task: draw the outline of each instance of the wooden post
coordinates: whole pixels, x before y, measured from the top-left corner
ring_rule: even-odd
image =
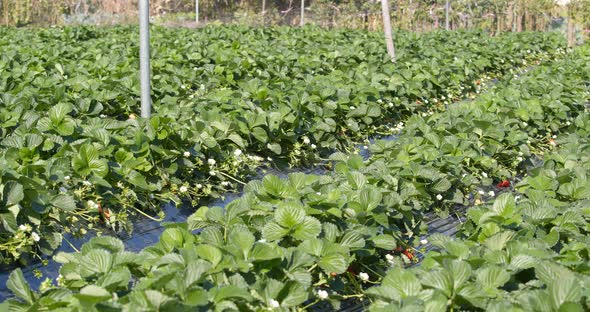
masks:
[[[388,53],[393,63],[397,62],[396,61],[395,56],[395,50],[393,41],[391,23],[390,19],[389,6],[389,0],[381,0],[382,8],[383,22],[385,39]]]
[[[449,12],[450,8],[450,0],[446,0],[445,9],[445,30],[450,30]]]
[[[195,20],[198,25],[199,21],[199,0],[195,0],[195,13],[196,15]]]
[[[301,11],[300,15],[301,13],[300,20],[300,26],[303,27],[304,25],[304,14],[305,4],[305,0],[301,0]]]

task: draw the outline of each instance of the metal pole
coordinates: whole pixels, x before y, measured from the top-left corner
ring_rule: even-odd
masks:
[[[199,0],[195,0],[196,4],[195,3],[196,7],[195,9],[196,17],[196,23],[199,23]]]
[[[139,0],[139,12],[140,34],[140,72],[141,94],[141,117],[145,118],[149,118],[151,114],[150,77],[150,53],[149,18],[149,0]]]
[[[301,0],[301,15],[300,26],[304,26],[304,14],[305,0]]]

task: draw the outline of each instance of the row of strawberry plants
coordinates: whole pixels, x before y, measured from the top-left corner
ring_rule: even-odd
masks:
[[[443,235],[433,235],[428,240],[439,249],[428,254],[418,268],[404,269],[399,266],[390,269],[381,281],[381,285],[366,291],[373,301],[369,311],[423,310],[428,311],[458,310],[507,311],[587,311],[590,307],[590,273],[588,266],[590,259],[590,184],[590,160],[588,156],[590,120],[585,117],[576,119],[577,134],[571,134],[560,140],[560,150],[547,155],[542,166],[530,170],[530,174],[515,186],[515,191],[502,194],[492,202],[471,208],[458,238],[454,239]]]
[[[1,29],[0,88],[3,94],[0,98],[2,195],[3,208],[0,212],[0,255],[3,261],[26,260],[31,252],[49,254],[61,243],[63,231],[83,236],[100,222],[132,231],[129,215],[157,211],[161,203],[188,197],[195,204],[200,197],[215,196],[232,189],[253,169],[268,161],[296,165],[298,161],[335,147],[349,146],[350,142],[378,130],[378,126],[418,111],[424,112],[436,105],[478,90],[477,77],[508,72],[540,58],[551,58],[563,51],[552,51],[563,44],[556,36],[544,34],[513,34],[492,38],[476,33],[438,33],[418,36],[407,34],[399,37],[400,60],[398,65],[388,64],[382,50],[375,42],[377,34],[362,32],[333,32],[316,29],[254,29],[235,27],[212,27],[197,31],[159,28],[154,29],[154,115],[149,121],[136,119],[138,84],[135,72],[137,62],[134,36],[136,28],[63,28],[36,30]],[[28,240],[18,238],[19,228],[27,224],[35,228]]]
[[[54,258],[63,264],[56,286],[49,279],[38,293],[27,286],[18,270],[13,273],[8,284],[19,298],[4,303],[15,308],[110,309],[151,310],[189,310],[197,308],[222,310],[305,309],[325,300],[338,309],[341,301],[369,295],[379,297],[378,308],[397,298],[389,288],[378,288],[365,292],[366,286],[378,282],[390,265],[399,266],[402,259],[410,260],[414,257],[412,251],[424,213],[429,210],[444,209],[448,200],[463,204],[466,196],[481,197],[479,190],[483,185],[501,180],[523,168],[533,152],[538,154],[561,143],[566,134],[577,132],[587,136],[588,114],[583,114],[589,96],[590,50],[586,46],[563,61],[535,69],[517,80],[501,86],[471,103],[453,105],[447,111],[425,118],[411,117],[398,141],[389,143],[379,142],[370,147],[377,154],[365,163],[359,155],[334,154],[335,173],[327,175],[290,174],[286,181],[273,176],[248,183],[243,196],[224,207],[202,207],[184,223],[168,225],[159,242],[138,253],[125,252],[123,242],[111,237],[94,238],[76,254],[60,253]],[[491,123],[503,133],[492,131],[487,123]],[[437,291],[427,288],[422,298]],[[499,230],[492,225],[486,233]],[[393,283],[389,282],[380,287],[392,287]],[[518,106],[528,108],[519,113]],[[517,159],[505,161],[507,155]],[[506,194],[499,201],[506,202]]]

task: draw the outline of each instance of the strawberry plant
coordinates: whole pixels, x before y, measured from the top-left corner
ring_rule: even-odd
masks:
[[[513,80],[511,74],[488,92],[472,101],[455,103],[443,111],[424,116],[413,115],[396,126],[404,131],[393,141],[378,141],[367,147],[373,153],[366,162],[359,154],[338,152],[329,157],[334,171],[323,175],[295,173],[284,179],[271,175],[245,184],[244,194],[224,207],[201,207],[184,223],[168,224],[158,243],[137,253],[126,251],[122,241],[111,237],[95,237],[76,253],[59,253],[54,259],[62,264],[58,281],[48,280],[38,292],[30,289],[19,270],[12,272],[8,285],[18,298],[8,300],[3,305],[15,309],[61,308],[66,310],[113,309],[144,310],[223,310],[306,309],[325,302],[337,310],[344,301],[368,299],[374,311],[437,309],[498,310],[508,308],[524,310],[551,309],[587,309],[587,243],[588,159],[585,155],[590,122],[588,118],[590,49],[584,46],[562,60],[540,66]],[[442,215],[453,213],[457,205],[473,205],[466,213],[468,219],[457,238],[437,234],[423,241],[425,213],[433,211]],[[133,142],[142,148],[143,138],[154,134],[151,129],[170,125],[152,120],[146,126],[140,119],[125,122],[147,130],[135,134]],[[437,247],[415,268],[403,269],[403,264],[416,262],[428,242]],[[217,176],[220,164],[213,158],[202,158],[201,165]],[[543,166],[532,166],[534,158],[545,155]],[[145,180],[145,186],[158,185],[159,180]],[[33,237],[28,228],[22,228],[19,234]],[[136,153],[151,152],[149,144]],[[522,193],[517,201],[513,188]]]

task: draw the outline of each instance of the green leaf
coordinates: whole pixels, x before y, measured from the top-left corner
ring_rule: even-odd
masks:
[[[272,241],[279,240],[285,236],[289,234],[290,230],[282,227],[276,223],[272,222],[266,224],[263,228],[262,233],[263,236],[265,240]]]
[[[51,202],[52,205],[57,208],[66,211],[74,211],[76,208],[76,203],[74,199],[69,195],[64,194],[60,194],[60,195],[55,196]]]
[[[184,243],[184,239],[183,230],[178,228],[168,228],[161,234],[160,241],[165,250],[169,252],[176,248],[179,249],[183,247]]]
[[[352,231],[346,232],[340,241],[340,245],[351,248],[363,248],[365,245],[365,241],[363,237],[360,233]]]
[[[513,195],[510,193],[504,193],[499,196],[495,200],[493,205],[492,210],[496,215],[501,216],[505,218],[512,216],[515,208],[515,201]]]
[[[233,245],[239,248],[242,254],[244,260],[248,260],[250,251],[252,248],[256,239],[252,233],[245,229],[240,228],[240,230],[236,230],[232,229],[229,236],[229,242]]]
[[[420,292],[422,288],[419,280],[414,274],[407,270],[396,267],[396,268],[388,272],[382,283],[383,287],[390,287],[397,290],[398,301],[407,297],[413,296],[417,296]]]
[[[502,286],[510,280],[510,274],[504,269],[500,267],[496,266],[487,266],[480,269],[476,272],[476,279],[479,284],[483,287],[487,289],[494,289]]]
[[[80,271],[83,276],[91,276],[96,274],[105,273],[109,272],[112,266],[113,261],[113,257],[111,253],[106,250],[98,248],[100,249],[94,249],[90,251],[86,254],[82,256],[79,262],[81,271]]]
[[[66,103],[60,103],[50,108],[49,111],[48,115],[51,121],[54,125],[58,125],[59,124],[64,120],[65,116],[73,110],[73,108],[70,104]]]
[[[559,309],[565,302],[577,303],[580,299],[582,295],[582,287],[581,283],[577,280],[573,274],[568,274],[565,276],[559,276],[559,278],[551,281],[548,285],[549,293],[550,291],[551,301],[555,309]]]
[[[397,244],[396,240],[395,239],[392,235],[388,234],[384,234],[373,237],[371,240],[375,245],[376,247],[387,250],[392,250],[396,248]]]
[[[437,181],[437,182],[432,185],[432,190],[436,193],[443,193],[450,189],[452,185],[448,178],[444,178]]]
[[[252,298],[246,289],[231,285],[223,287],[213,289],[214,302],[217,303],[229,298],[236,298],[243,299],[249,302]]]
[[[308,292],[306,288],[298,283],[292,282],[283,288],[287,295],[281,300],[281,306],[287,308],[291,307],[295,307],[299,305],[304,303],[308,298]]]
[[[279,206],[275,212],[274,216],[277,223],[286,228],[290,229],[302,223],[305,219],[305,212],[303,208],[299,206],[288,204]]]
[[[322,228],[320,222],[316,219],[312,217],[305,217],[302,223],[298,225],[292,235],[296,238],[300,240],[304,240],[315,239],[320,233]]]
[[[268,149],[274,153],[278,155],[280,155],[282,151],[281,145],[277,143],[268,143],[267,146]]]
[[[351,172],[347,173],[347,179],[349,184],[355,189],[361,189],[367,183],[367,179],[366,178],[362,173],[354,171],[355,172]]]
[[[15,181],[8,181],[3,185],[2,189],[1,187],[3,200],[5,206],[10,206],[15,205],[21,202],[24,198],[24,191],[23,186]]]
[[[453,282],[453,289],[457,290],[470,278],[472,270],[470,265],[466,262],[458,260],[454,260],[445,263],[448,270],[452,278]]]
[[[197,260],[190,262],[187,266],[184,273],[184,284],[186,288],[190,288],[194,284],[200,281],[204,274],[208,272],[212,267],[209,262],[203,260],[197,259]]]
[[[205,244],[200,245],[196,246],[196,251],[200,258],[201,258],[208,261],[212,264],[213,267],[215,267],[219,264],[222,259],[223,255],[221,251],[221,250],[214,246]]]
[[[336,253],[328,255],[322,257],[318,263],[321,269],[327,274],[334,273],[339,274],[344,273],[348,266],[348,262],[345,256],[341,254]]]
[[[433,271],[425,275],[422,279],[422,283],[426,286],[439,290],[443,293],[448,297],[450,297],[452,293],[453,287],[453,280],[449,274],[445,271],[439,271]]]
[[[25,280],[22,272],[20,268],[17,268],[10,274],[6,285],[17,297],[26,301],[27,303],[32,304],[35,299],[35,295],[34,294]]]

